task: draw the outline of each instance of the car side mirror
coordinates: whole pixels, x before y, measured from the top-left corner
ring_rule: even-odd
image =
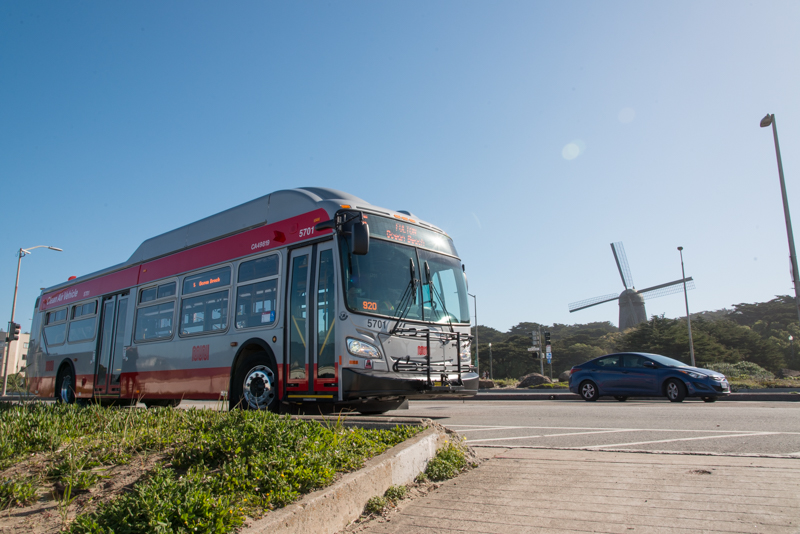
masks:
[[[656,369],[658,368],[655,362],[650,361],[646,361],[642,364],[645,368]]]

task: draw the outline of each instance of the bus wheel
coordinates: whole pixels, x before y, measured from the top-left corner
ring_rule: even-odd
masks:
[[[55,391],[57,403],[70,404],[75,403],[75,379],[71,367],[65,364],[59,371],[56,380],[56,391]]]
[[[277,385],[277,374],[270,363],[269,358],[265,353],[247,355],[237,368],[234,378],[233,389],[231,399],[231,407],[237,407],[250,410],[263,410],[276,411],[278,402]]]

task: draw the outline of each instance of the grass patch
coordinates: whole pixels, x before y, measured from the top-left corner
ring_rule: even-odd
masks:
[[[464,445],[451,442],[449,442],[438,451],[435,457],[430,460],[424,472],[417,477],[418,482],[423,482],[428,480],[436,482],[447,480],[456,476],[468,466],[468,462]]]
[[[303,494],[330,484],[337,474],[360,468],[364,461],[415,435],[421,428],[400,426],[390,430],[366,430],[293,419],[264,412],[117,408],[64,406],[33,403],[22,405],[0,404],[0,464],[5,468],[36,454],[39,479],[10,478],[0,485],[0,507],[26,503],[27,487],[44,491],[54,485],[64,488],[62,500],[69,505],[70,497],[110,477],[110,468],[156,455],[161,460],[127,492],[101,501],[90,511],[78,514],[67,530],[72,533],[231,532],[243,523],[247,516],[255,517],[296,500]]]

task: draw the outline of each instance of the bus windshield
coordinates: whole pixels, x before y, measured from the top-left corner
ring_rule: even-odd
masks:
[[[345,280],[345,299],[348,307],[352,312],[367,313],[437,323],[466,323],[470,322],[466,288],[459,259],[433,252],[374,238],[370,242],[369,253],[362,256],[349,254],[346,239],[342,239],[340,249]],[[426,278],[425,269],[426,261],[430,272],[430,280]],[[414,284],[412,280],[412,261],[413,265],[413,278],[422,282]]]

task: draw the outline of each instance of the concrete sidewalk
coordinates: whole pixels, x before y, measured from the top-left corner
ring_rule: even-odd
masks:
[[[504,534],[598,532],[621,533],[694,533],[698,532],[767,533],[800,533],[800,459],[750,458],[715,456],[666,455],[535,449],[475,449],[487,460],[477,468],[446,483],[427,496],[404,503],[388,522],[375,522],[357,532],[370,534],[453,533],[459,532]]]

